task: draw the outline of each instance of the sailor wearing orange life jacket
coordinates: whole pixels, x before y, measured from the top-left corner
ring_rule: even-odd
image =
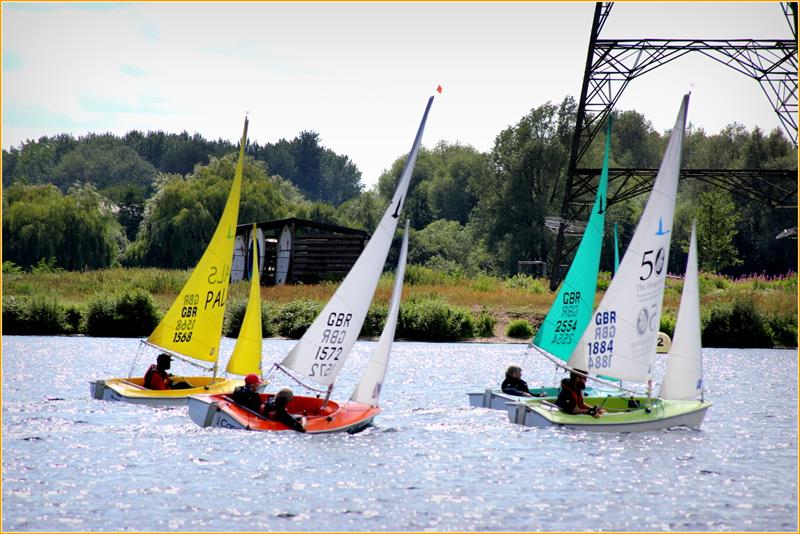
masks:
[[[174,383],[172,375],[166,371],[171,368],[171,355],[164,353],[160,353],[157,358],[157,363],[150,366],[144,376],[143,387],[153,390],[187,389],[193,387],[185,382],[180,382]]]

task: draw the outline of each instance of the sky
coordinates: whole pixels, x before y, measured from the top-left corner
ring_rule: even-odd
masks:
[[[425,146],[447,139],[490,151],[496,135],[534,107],[580,93],[594,3],[182,3],[53,4],[4,2],[2,6],[2,147],[7,148],[44,135],[67,132],[79,135],[92,131],[122,134],[133,129],[198,132],[208,138],[238,141],[246,112],[250,118],[249,139],[259,143],[290,139],[305,129],[319,132],[324,146],[349,156],[362,171],[365,185],[373,185],[385,168],[409,149],[428,97],[440,83],[444,90],[435,100],[424,136]],[[692,88],[689,122],[712,133],[733,122],[769,130],[780,124],[758,83],[707,58],[690,54],[630,83],[617,108],[638,110],[661,132],[672,127],[682,94]],[[616,3],[601,38],[792,38],[778,3],[727,3]]]

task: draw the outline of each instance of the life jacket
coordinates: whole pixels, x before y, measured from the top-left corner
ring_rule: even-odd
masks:
[[[563,379],[561,382],[562,393],[563,392],[567,393],[571,398],[577,408],[587,408],[584,402],[582,392],[573,386],[571,382],[567,379]],[[562,409],[565,408],[559,404]]]
[[[152,379],[154,375],[158,374],[164,384],[165,389],[169,389],[168,376],[166,376],[166,373],[159,369],[156,364],[152,364],[147,370],[145,374],[143,383],[144,387],[150,389],[154,389],[152,386]]]

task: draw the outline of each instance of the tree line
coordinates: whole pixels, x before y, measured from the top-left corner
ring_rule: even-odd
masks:
[[[3,152],[3,257],[26,268],[50,257],[65,269],[97,268],[116,264],[183,268],[194,264],[210,237],[224,204],[235,164],[236,146],[225,140],[210,141],[199,135],[131,132],[121,137],[101,133],[77,138],[64,134],[26,142]],[[574,98],[566,97],[562,102],[540,105],[496,135],[492,148],[485,154],[468,145],[444,142],[420,150],[405,210],[412,227],[409,261],[448,272],[514,274],[519,260],[548,261],[556,236],[544,226],[544,217],[560,211],[576,109]],[[349,158],[325,148],[316,132],[302,132],[296,138],[266,145],[248,144],[240,214],[241,223],[293,216],[373,230],[390,199],[404,163],[405,155],[392,162],[373,188],[364,190],[360,171]],[[690,179],[680,184],[674,231],[676,250],[670,257],[670,272],[682,272],[691,218],[698,218],[701,268],[733,275],[753,272],[782,273],[797,268],[796,241],[773,239],[785,227],[794,226],[796,211],[772,209]],[[796,168],[796,150],[778,129],[768,133],[733,123],[714,135],[690,126],[685,141],[685,168]],[[611,167],[658,167],[670,132],[657,132],[644,116],[632,110],[613,112]],[[618,223],[622,251],[631,237],[647,196],[643,195],[608,207],[608,237],[613,223]],[[586,154],[587,165],[600,166],[604,141],[600,134]],[[610,238],[605,245],[600,267],[610,271],[614,262]],[[794,181],[783,186],[797,189]]]
[[[90,184],[119,207],[123,214],[120,219],[129,240],[134,240],[143,216],[146,200],[156,193],[159,175],[190,175],[198,165],[207,165],[212,160],[237,151],[237,146],[226,139],[209,140],[198,134],[171,134],[159,131],[145,133],[133,130],[122,136],[107,134],[91,134],[76,138],[68,134],[41,137],[3,151],[3,188],[16,184],[53,184],[64,192],[77,183]],[[256,160],[264,163],[271,173],[291,182],[309,199],[338,205],[362,191],[361,173],[348,156],[338,154],[323,146],[319,134],[305,130],[293,139],[264,144],[248,143],[245,151]]]

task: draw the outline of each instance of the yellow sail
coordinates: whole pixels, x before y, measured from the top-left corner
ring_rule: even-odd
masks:
[[[235,347],[226,369],[230,373],[240,375],[254,374],[261,375],[262,337],[262,326],[259,270],[258,265],[259,256],[256,235],[256,225],[252,226],[253,245],[253,256],[251,282],[247,306]]]
[[[248,123],[246,118],[241,140],[238,160],[232,185],[224,210],[211,240],[203,255],[188,280],[160,323],[149,337],[148,342],[166,350],[208,362],[217,362],[223,322],[229,286],[242,180],[244,155]]]

